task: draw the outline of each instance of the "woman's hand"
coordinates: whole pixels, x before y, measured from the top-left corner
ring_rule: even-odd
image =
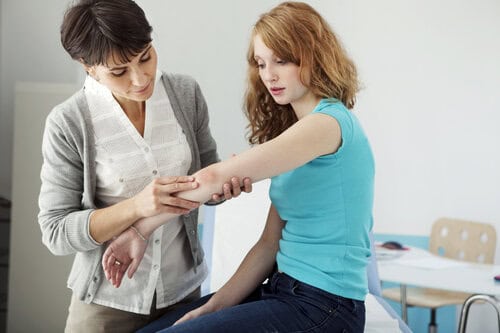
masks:
[[[222,193],[217,193],[212,195],[211,202],[217,203],[224,200],[229,200],[238,197],[242,191],[246,193],[252,192],[252,183],[250,178],[243,178],[243,186],[240,185],[240,179],[237,177],[232,177],[230,183],[225,183],[223,186]]]
[[[199,207],[200,203],[191,201],[174,196],[173,194],[180,192],[194,189],[198,187],[198,183],[194,181],[194,177],[190,176],[178,176],[176,177],[162,177],[156,178],[141,191],[137,195],[133,197],[134,206],[136,211],[140,217],[148,217],[164,213],[168,213],[180,215],[189,213],[189,211]]]
[[[138,267],[144,255],[148,242],[141,238],[132,228],[128,228],[121,234],[110,242],[104,253],[102,260],[102,264],[106,279],[110,281],[112,285],[117,288],[121,285],[122,279],[128,268],[128,277],[132,278]]]

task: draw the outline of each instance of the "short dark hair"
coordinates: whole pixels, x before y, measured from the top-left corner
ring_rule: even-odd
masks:
[[[73,59],[80,61],[89,66],[107,64],[109,56],[113,54],[119,58],[113,60],[118,63],[128,62],[143,50],[152,41],[151,36],[152,28],[147,20],[143,10],[133,0],[79,0],[67,9],[60,29],[62,45]]]

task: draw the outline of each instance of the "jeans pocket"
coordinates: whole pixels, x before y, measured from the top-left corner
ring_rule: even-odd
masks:
[[[291,293],[296,296],[298,301],[308,304],[313,307],[316,307],[326,315],[329,315],[337,310],[340,305],[336,296],[332,294],[326,292],[320,289],[301,282],[299,281],[295,281],[291,288]]]

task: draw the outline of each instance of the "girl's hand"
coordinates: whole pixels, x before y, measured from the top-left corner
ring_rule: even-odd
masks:
[[[209,313],[215,312],[217,310],[212,306],[210,305],[210,301],[205,304],[187,313],[173,324],[176,325],[187,321]]]
[[[132,228],[128,228],[124,232],[114,239],[110,241],[108,246],[104,253],[102,260],[102,264],[106,279],[110,281],[112,285],[117,288],[121,285],[122,279],[128,268],[128,277],[132,278],[143,258],[148,242],[142,239]]]

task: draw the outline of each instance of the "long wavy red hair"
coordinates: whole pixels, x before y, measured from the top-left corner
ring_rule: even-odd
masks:
[[[253,29],[252,36],[247,55],[248,66],[247,81],[247,88],[244,101],[245,114],[249,120],[249,135],[248,140],[251,144],[262,143],[277,136],[298,120],[291,106],[276,104],[260,78],[257,63],[254,58],[254,48],[253,41],[255,36],[259,35],[267,46],[281,59],[295,63],[300,67],[300,75],[302,83],[306,86],[316,95],[322,98],[333,98],[342,102],[349,110],[355,105],[355,96],[359,88],[356,67],[346,53],[340,42],[328,24],[317,11],[307,4],[300,2],[284,2],[260,16]]]

